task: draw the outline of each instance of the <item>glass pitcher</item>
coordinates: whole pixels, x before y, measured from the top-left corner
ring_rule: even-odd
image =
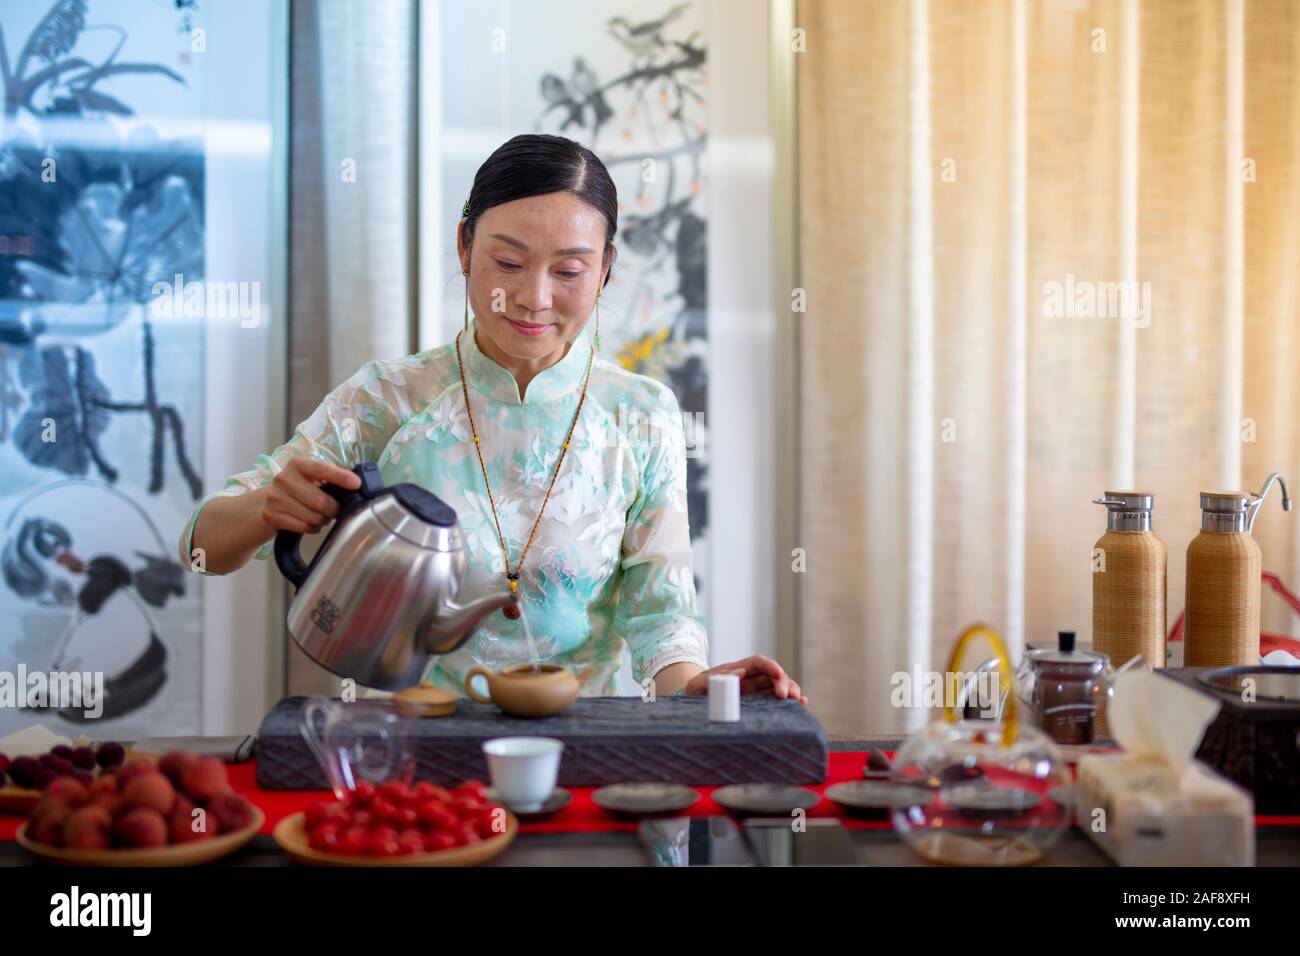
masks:
[[[336,796],[345,800],[361,779],[379,786],[391,780],[411,784],[415,766],[414,745],[410,719],[400,712],[393,701],[386,699],[366,699],[349,702],[320,697],[305,702],[300,718],[300,728],[304,738],[321,765]]]

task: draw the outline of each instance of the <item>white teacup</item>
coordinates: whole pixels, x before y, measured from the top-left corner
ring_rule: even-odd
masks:
[[[481,745],[487,759],[491,782],[501,800],[510,808],[522,812],[533,812],[539,810],[555,788],[563,742],[554,738],[526,736],[492,738]]]

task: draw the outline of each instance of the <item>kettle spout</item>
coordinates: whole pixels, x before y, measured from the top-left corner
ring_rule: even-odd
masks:
[[[516,592],[508,591],[503,593],[490,594],[463,606],[451,599],[439,607],[424,627],[423,642],[425,650],[431,654],[449,653],[457,649],[471,637],[486,616],[497,611],[519,603]]]

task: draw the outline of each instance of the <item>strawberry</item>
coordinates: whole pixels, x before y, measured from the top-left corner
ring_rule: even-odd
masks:
[[[401,803],[410,796],[410,792],[406,784],[400,781],[391,781],[382,785],[379,789],[379,794],[387,800],[395,804]]]
[[[407,829],[400,833],[397,841],[402,853],[405,854],[420,853],[424,851],[424,839],[423,835],[419,830],[413,829]]]
[[[344,830],[340,836],[337,852],[348,855],[362,855],[365,851],[368,835],[364,828],[352,826]]]
[[[369,806],[375,796],[377,791],[375,785],[369,781],[362,780],[357,782],[356,786],[351,795],[351,802],[353,806],[362,807]]]
[[[370,835],[365,844],[365,855],[376,857],[392,857],[400,855],[401,849],[396,839],[376,833]]]
[[[486,786],[481,781],[475,780],[470,780],[462,783],[453,790],[453,794],[457,796],[471,796],[483,802],[487,802],[488,798]]]
[[[450,799],[451,794],[447,789],[427,781],[419,781],[413,788],[411,797],[414,802],[423,802],[433,798],[444,802]]]
[[[437,852],[453,848],[456,844],[456,837],[449,831],[443,830],[424,834],[424,851],[429,852]]]
[[[449,808],[439,802],[430,802],[420,806],[417,810],[419,820],[426,830],[439,831],[449,830],[457,824],[457,817]]]
[[[324,822],[317,826],[310,832],[309,843],[311,849],[321,852],[334,853],[339,852],[341,839],[339,827],[336,823]]]

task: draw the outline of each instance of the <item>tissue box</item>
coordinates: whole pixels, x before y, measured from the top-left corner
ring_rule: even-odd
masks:
[[[1121,866],[1173,867],[1178,866],[1254,866],[1255,853],[1253,802],[1250,793],[1197,762],[1189,764],[1184,775],[1167,763],[1120,754],[1087,754],[1078,761],[1074,803],[1078,824],[1111,859]]]

